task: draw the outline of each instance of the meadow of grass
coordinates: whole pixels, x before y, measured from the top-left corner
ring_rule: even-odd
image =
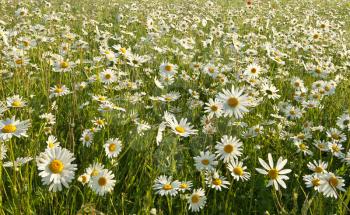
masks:
[[[152,0],[130,1],[108,0],[26,0],[20,1],[0,0],[0,214],[284,214],[350,214],[350,139],[350,83],[349,79],[350,59],[350,4],[348,0],[254,0],[250,6],[242,0],[179,0],[173,1]],[[274,164],[268,162],[271,154]]]

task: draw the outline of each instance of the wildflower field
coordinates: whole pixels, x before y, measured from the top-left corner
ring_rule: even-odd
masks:
[[[161,214],[314,214],[350,214],[350,0],[140,0],[136,1],[116,0],[0,0],[0,214]]]

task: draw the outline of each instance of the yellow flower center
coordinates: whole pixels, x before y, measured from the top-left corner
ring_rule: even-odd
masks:
[[[84,138],[85,141],[90,141],[90,136],[86,135]]]
[[[104,177],[100,177],[98,181],[98,184],[101,186],[105,186],[107,183],[107,179]]]
[[[257,71],[257,69],[256,68],[252,68],[251,71],[251,73],[255,74]]]
[[[60,67],[64,69],[68,68],[69,67],[69,63],[65,61],[63,61],[60,63]]]
[[[28,47],[30,43],[27,41],[23,41],[23,45],[26,47]]]
[[[2,133],[13,133],[17,130],[16,126],[12,124],[7,124],[9,125],[6,125],[1,129]]]
[[[218,106],[217,105],[213,105],[210,107],[213,112],[216,112],[218,110]]]
[[[92,173],[91,171],[91,176],[96,176],[100,173],[99,172],[97,169],[93,169]]]
[[[201,163],[206,166],[209,165],[209,160],[208,159],[204,159],[200,161],[202,162]]]
[[[49,165],[49,167],[50,171],[56,174],[61,173],[63,171],[64,167],[63,163],[59,160],[56,159],[52,161]]]
[[[54,148],[54,145],[51,141],[48,145],[49,148]]]
[[[105,77],[105,79],[110,79],[112,77],[111,74],[106,74]]]
[[[15,107],[21,107],[22,105],[21,101],[17,101],[19,100],[12,102],[12,106]]]
[[[59,94],[60,93],[64,92],[63,91],[63,89],[59,87],[57,87],[54,92]]]
[[[110,152],[114,152],[115,151],[117,147],[116,144],[112,143],[109,145],[109,150]]]
[[[216,70],[212,67],[211,67],[208,69],[209,73],[214,73],[215,71]]]
[[[277,179],[279,173],[277,169],[270,169],[268,172],[269,177],[273,180]]]
[[[172,188],[171,184],[165,184],[163,187],[164,190],[171,190]]]
[[[233,97],[232,97],[228,99],[227,102],[228,105],[233,108],[237,107],[239,103],[239,100],[237,98]]]
[[[318,166],[313,170],[317,173],[322,173],[323,172],[323,168],[319,166]]]
[[[233,152],[234,148],[234,146],[230,144],[228,144],[224,146],[224,150],[226,153],[230,153]]]
[[[243,169],[240,167],[235,167],[233,170],[234,174],[237,175],[242,176],[243,174]]]
[[[332,133],[331,136],[333,139],[338,140],[340,139],[340,136],[336,133]]]
[[[167,65],[166,64],[165,69],[167,72],[171,72],[172,70],[172,65]]]
[[[191,202],[195,204],[199,202],[200,200],[200,196],[197,194],[193,194],[191,198]]]
[[[123,52],[121,53],[126,54],[126,48],[120,48],[120,50],[119,48],[120,52]]]
[[[87,178],[84,174],[81,178],[83,183],[86,183],[87,182]]]
[[[333,144],[332,147],[331,147],[334,152],[339,152],[340,150],[338,146],[336,145],[338,144]]]
[[[339,185],[339,181],[335,176],[331,176],[333,177],[330,177],[329,182],[330,185],[334,187],[337,187],[338,183]]]
[[[316,178],[317,179],[314,179],[311,181],[314,187],[315,186],[319,186],[320,184],[320,179]]]
[[[15,62],[17,65],[20,65],[24,63],[23,59],[16,59]]]
[[[182,134],[185,133],[185,128],[181,126],[176,126],[175,129],[176,131]]]
[[[188,188],[188,185],[186,183],[182,183],[180,186],[180,188],[184,189]]]
[[[306,150],[306,148],[307,148],[305,144],[301,143],[300,145],[299,143],[299,148],[302,150]]]
[[[220,186],[222,184],[222,180],[218,178],[215,178],[212,183],[217,186]]]

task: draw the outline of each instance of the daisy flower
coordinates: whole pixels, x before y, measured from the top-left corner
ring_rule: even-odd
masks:
[[[223,90],[223,92],[218,94],[217,98],[223,105],[223,110],[224,116],[233,116],[233,115],[238,119],[243,117],[243,114],[249,112],[248,108],[251,104],[247,95],[243,93],[243,89],[239,89],[239,88],[235,89],[233,85],[231,89],[232,90]]]
[[[204,108],[205,110],[204,112],[208,114],[209,117],[213,117],[215,115],[216,117],[220,117],[222,113],[222,103],[216,99],[215,100],[211,99],[209,99],[208,103],[205,103],[206,107]]]
[[[105,70],[99,74],[99,77],[101,81],[103,84],[107,84],[108,85],[113,83],[117,80],[116,78],[115,71],[114,71],[110,69],[107,69]]]
[[[50,88],[50,93],[49,98],[58,97],[66,95],[70,93],[70,90],[64,85],[55,85],[55,86]]]
[[[15,168],[16,172],[17,171],[19,167],[29,162],[34,159],[31,157],[17,157],[19,158],[15,158],[17,159],[13,161],[10,161],[3,163],[3,167],[8,167]]]
[[[82,145],[89,147],[91,144],[93,140],[93,131],[92,133],[89,129],[85,129],[82,134],[79,140],[84,144]]]
[[[93,120],[91,120],[93,124],[99,128],[104,128],[106,124],[106,121],[104,119],[100,118],[96,118]]]
[[[245,75],[249,77],[258,77],[260,74],[261,73],[261,69],[259,65],[255,63],[249,65],[248,66],[244,72],[244,76]]]
[[[174,115],[170,114],[165,114],[165,119],[168,125],[172,130],[174,133],[182,137],[187,137],[194,134],[197,134],[197,130],[193,129],[193,126],[189,125],[191,124],[187,122],[187,119],[183,118],[180,121],[180,122],[177,121]]]
[[[319,191],[320,191],[320,186],[322,182],[319,176],[320,175],[316,175],[315,174],[311,175],[307,175],[303,176],[303,179],[305,183],[306,187],[311,188],[311,186],[314,190]]]
[[[100,172],[104,170],[104,165],[97,162],[95,162],[87,168],[85,172],[92,177],[99,175]]]
[[[217,144],[215,147],[217,156],[215,157],[218,157],[226,163],[234,159],[237,159],[242,153],[242,142],[240,142],[240,140],[235,137],[225,135],[221,138],[221,142],[217,142]]]
[[[230,172],[232,176],[233,176],[235,180],[240,181],[238,180],[246,181],[250,179],[250,173],[248,172],[246,172],[247,167],[245,166],[243,166],[243,162],[236,160],[238,159],[233,159],[227,164],[227,168]]]
[[[91,189],[96,193],[101,196],[103,196],[107,193],[113,192],[112,191],[115,185],[116,180],[114,180],[114,174],[110,171],[106,169],[105,169],[101,171],[100,171],[98,175],[96,176],[91,177],[90,181],[89,182]]]
[[[269,164],[268,164],[263,160],[260,157],[259,160],[260,164],[262,165],[264,169],[258,168],[255,169],[260,173],[264,175],[268,175],[270,179],[268,185],[267,183],[267,187],[274,185],[274,187],[277,191],[279,189],[279,185],[283,187],[284,188],[286,188],[286,185],[284,181],[289,179],[289,177],[285,175],[291,172],[291,169],[283,169],[287,162],[287,159],[282,160],[284,159],[280,156],[275,167],[274,164],[272,157],[270,153],[268,153],[268,160]]]
[[[180,181],[179,190],[179,191],[184,192],[188,190],[191,190],[192,186],[192,182],[190,181],[182,181],[181,183]]]
[[[7,147],[4,143],[0,143],[0,160],[3,160],[8,156],[6,155],[7,151]]]
[[[274,100],[280,98],[280,95],[277,94],[279,91],[274,85],[266,83],[263,83],[261,86],[261,91],[265,97],[266,96],[269,100],[270,99]]]
[[[61,142],[58,142],[56,137],[52,135],[51,134],[48,138],[47,142],[46,140],[47,148],[52,148],[50,149],[54,148],[59,147],[60,143]]]
[[[6,120],[0,120],[0,140],[1,140],[5,141],[10,139],[14,136],[19,138],[20,137],[27,137],[27,135],[26,133],[30,125],[29,120],[22,121],[16,120],[15,119],[14,115],[11,119],[7,118]]]
[[[213,78],[216,78],[219,73],[219,71],[217,67],[215,65],[211,64],[206,64],[208,65],[204,66],[203,70],[205,74],[206,74]]]
[[[334,173],[328,172],[330,173],[325,173],[325,174],[321,176],[321,180],[320,191],[327,197],[332,197],[337,198],[338,196],[336,189],[337,191],[337,189],[344,192],[345,190],[343,187],[345,186],[344,182],[346,181],[342,178],[338,176],[337,177]]]
[[[159,69],[161,76],[169,77],[170,75],[170,77],[174,76],[177,72],[178,66],[167,62],[165,62],[160,65]]]
[[[345,113],[339,117],[338,118],[336,123],[339,128],[343,130],[350,130],[350,115],[347,113]]]
[[[155,190],[157,194],[159,194],[162,196],[170,195],[171,196],[176,196],[178,193],[179,187],[181,183],[177,180],[173,181],[171,176],[167,177],[168,176],[161,175],[155,180],[155,184],[153,185],[153,189]]]
[[[83,174],[78,177],[78,181],[82,183],[84,185],[88,184],[90,180],[90,175],[85,173]]]
[[[26,102],[18,95],[15,95],[9,98],[7,98],[6,103],[7,103],[7,107],[17,108],[21,108],[26,106]]]
[[[117,157],[119,153],[120,153],[122,149],[122,145],[121,141],[117,138],[113,139],[112,137],[111,139],[107,140],[106,144],[104,144],[105,151],[108,158],[113,158]]]
[[[64,148],[57,147],[55,148],[48,148],[37,157],[36,160],[39,172],[39,176],[43,177],[42,178],[43,185],[49,185],[49,190],[54,192],[62,190],[62,185],[67,188],[69,187],[69,183],[74,179],[75,171],[77,169],[77,165],[72,163],[75,159],[73,153]]]
[[[206,198],[204,189],[200,188],[199,189],[195,189],[191,195],[190,195],[188,199],[189,209],[193,212],[198,212],[205,206],[206,202]]]
[[[202,151],[201,151],[199,156],[194,157],[195,162],[195,166],[198,171],[205,170],[212,171],[210,170],[215,170],[215,168],[218,164],[218,161],[215,160],[215,155],[210,153],[209,151],[204,152]]]
[[[214,172],[207,172],[206,182],[209,187],[219,191],[223,190],[221,189],[223,188],[227,188],[227,185],[231,185],[230,184],[226,179],[226,177],[222,176],[221,177],[217,171],[212,171]]]
[[[318,162],[315,160],[311,161],[313,162],[310,161],[307,165],[308,168],[316,174],[322,174],[327,172],[326,170],[328,166],[328,163],[321,160],[318,161]]]

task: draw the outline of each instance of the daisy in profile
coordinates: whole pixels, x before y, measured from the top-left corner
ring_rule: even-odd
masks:
[[[235,180],[240,181],[238,180],[246,181],[250,179],[250,173],[246,171],[247,167],[243,165],[243,162],[236,160],[238,159],[232,159],[227,165],[227,169],[228,169]]]
[[[7,151],[7,147],[4,143],[0,143],[0,160],[3,160],[8,156],[6,155]]]
[[[320,186],[322,182],[319,175],[314,174],[312,175],[307,175],[303,176],[303,179],[305,183],[306,187],[311,188],[312,188],[317,191],[320,191]]]
[[[3,163],[3,167],[8,167],[13,168],[17,171],[20,169],[18,168],[25,164],[29,162],[34,159],[31,157],[17,157],[16,160],[12,161],[10,161]]]
[[[0,120],[0,140],[6,141],[10,139],[14,136],[19,138],[20,137],[27,137],[27,135],[26,133],[30,125],[29,120],[22,121],[16,120],[14,116],[10,119],[8,118],[5,120]]]
[[[188,199],[189,209],[193,212],[198,212],[202,209],[203,209],[206,203],[206,198],[204,189],[200,188],[199,189],[195,189],[191,195],[190,195]]]
[[[289,177],[285,175],[289,173],[290,173],[292,169],[283,169],[287,162],[287,159],[284,159],[280,156],[275,167],[273,160],[273,159],[270,153],[268,153],[268,164],[263,160],[260,157],[259,160],[260,164],[262,165],[264,169],[258,168],[255,169],[260,173],[264,175],[267,175],[270,179],[268,185],[267,183],[267,187],[274,185],[274,187],[277,191],[279,189],[279,185],[285,188],[287,187],[284,181],[289,179]]]
[[[180,181],[179,190],[179,191],[184,192],[188,190],[191,190],[192,186],[192,182],[190,181],[182,181],[181,183]]]
[[[48,148],[37,157],[36,160],[39,172],[39,176],[43,177],[42,178],[43,185],[49,185],[49,190],[54,192],[62,190],[62,185],[67,188],[69,187],[69,183],[74,179],[75,172],[77,168],[77,165],[72,163],[75,159],[73,153],[64,148],[57,147],[55,148]]]
[[[231,89],[232,90],[223,90],[223,92],[218,94],[217,98],[223,105],[223,112],[224,116],[233,116],[238,119],[243,117],[243,114],[248,112],[250,111],[246,108],[251,105],[249,99],[247,95],[243,93],[243,89],[239,89],[239,88],[235,89],[233,85]]]
[[[50,93],[49,98],[58,97],[60,97],[66,95],[70,93],[70,90],[64,85],[55,85],[55,86],[50,88]]]
[[[230,184],[226,179],[226,177],[222,176],[220,176],[218,172],[215,170],[212,172],[210,172],[210,171],[206,173],[206,182],[209,187],[219,191],[223,190],[221,189],[223,188],[227,188],[228,184],[229,186]]]
[[[162,196],[168,196],[166,195],[175,196],[178,194],[179,187],[181,183],[177,180],[173,181],[171,176],[167,177],[168,176],[160,175],[155,181],[155,185],[154,183],[153,188],[156,192],[158,194]]]
[[[235,137],[225,135],[221,138],[221,142],[217,142],[217,145],[215,146],[217,157],[224,161],[226,163],[234,159],[237,159],[242,153],[242,142],[240,142],[240,140]]]
[[[187,137],[194,134],[197,134],[198,131],[194,129],[193,128],[187,121],[187,119],[183,118],[178,122],[173,114],[168,114],[167,112],[164,116],[167,124],[172,130],[174,133],[182,137]]]
[[[315,160],[311,162],[311,160],[307,165],[307,167],[316,174],[323,174],[327,172],[326,170],[328,166],[328,163],[324,161],[320,160],[318,162]]]
[[[161,76],[169,77],[170,75],[170,77],[174,76],[177,72],[178,66],[167,62],[165,62],[160,65],[159,69]]]
[[[119,153],[120,153],[122,149],[122,145],[121,141],[117,138],[113,139],[112,137],[111,139],[107,140],[106,144],[104,146],[106,154],[108,158],[113,158],[117,157]]]
[[[208,114],[209,117],[214,117],[212,116],[220,117],[222,114],[222,103],[216,99],[215,100],[211,99],[209,99],[208,103],[205,103],[206,107],[204,108],[205,110],[204,112]]]
[[[103,71],[99,74],[99,77],[102,83],[105,84],[109,85],[110,84],[114,83],[117,79],[115,73],[116,72],[110,69],[107,69]]]
[[[336,124],[337,124],[337,125],[340,129],[349,131],[350,129],[350,115],[347,113],[342,114],[339,118],[338,116]]]
[[[103,196],[107,193],[113,192],[112,191],[115,185],[116,180],[114,180],[114,174],[110,171],[106,169],[101,170],[97,176],[95,176],[91,177],[90,181],[89,181],[91,189],[96,193],[101,196]]]
[[[85,129],[82,134],[79,140],[83,143],[84,146],[89,147],[90,147],[91,144],[93,140],[93,132],[90,131],[90,129]]]
[[[216,169],[214,168],[218,165],[218,161],[215,160],[215,155],[210,153],[209,151],[204,152],[202,151],[201,151],[199,156],[194,157],[195,162],[195,166],[198,171],[206,170],[211,171]]]
[[[343,187],[345,186],[344,182],[346,181],[342,178],[338,176],[337,177],[334,173],[328,172],[330,173],[325,173],[325,174],[321,176],[321,181],[320,190],[326,197],[330,197],[337,198],[338,196],[337,191],[335,190],[346,191]]]
[[[90,175],[85,173],[83,174],[78,177],[78,181],[82,183],[84,185],[88,184],[90,180]]]
[[[21,108],[26,106],[26,102],[18,95],[15,95],[9,98],[7,98],[6,103],[7,103],[7,107],[12,108]]]

